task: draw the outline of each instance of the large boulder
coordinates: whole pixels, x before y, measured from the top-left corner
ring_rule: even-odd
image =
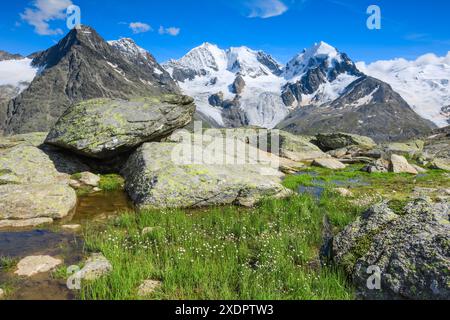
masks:
[[[13,228],[28,227],[50,223],[55,219],[61,219],[68,215],[74,210],[77,200],[76,193],[69,185],[70,177],[68,173],[58,171],[58,166],[51,158],[52,156],[42,150],[27,143],[23,143],[0,151],[0,228]],[[71,161],[62,156],[60,160],[65,159],[64,167],[70,166]]]
[[[280,184],[283,174],[273,167],[271,161],[277,161],[277,157],[262,152],[261,156],[264,160],[253,159],[255,163],[245,162],[246,154],[236,154],[227,148],[222,149],[219,145],[225,146],[228,142],[233,146],[237,144],[244,153],[251,149],[252,153],[260,151],[240,141],[224,141],[220,142],[215,150],[202,142],[198,143],[147,143],[140,147],[130,158],[123,169],[122,173],[126,181],[126,189],[131,198],[139,208],[185,208],[215,205],[237,204],[247,206],[251,206],[264,197],[280,197],[288,195],[289,191]],[[190,159],[192,150],[194,159]],[[189,159],[185,158],[186,154]]]
[[[366,212],[355,222],[334,238],[332,251],[334,262],[345,268],[355,284],[359,298],[371,299],[450,299],[450,224],[449,220],[450,208],[449,202],[432,203],[426,200],[419,199],[411,202],[404,207],[390,204],[386,202],[374,206]],[[380,287],[371,290],[369,284],[376,284],[375,278],[370,278],[378,269],[379,273]]]
[[[417,175],[418,171],[410,164],[408,162],[406,158],[402,156],[396,155],[395,154],[391,156],[390,168],[389,166],[389,168],[391,172],[396,173],[408,173]]]
[[[327,151],[339,149],[351,146],[358,146],[359,148],[368,150],[372,149],[377,146],[373,139],[363,136],[353,134],[341,133],[332,133],[330,134],[318,134],[316,137],[316,143],[322,150]]]
[[[28,220],[38,218],[43,218],[60,219],[66,217],[75,208],[77,201],[76,193],[73,189],[66,185],[58,184],[42,184],[20,185],[8,184],[10,185],[0,185],[0,220]]]
[[[310,138],[303,136],[294,135],[290,133],[283,131],[271,131],[276,133],[276,135],[279,136],[279,148],[280,146],[279,155],[282,157],[295,161],[310,161],[319,158],[323,158],[328,157],[318,147],[310,142]]]
[[[169,135],[174,131],[187,125],[191,122],[195,111],[195,106],[191,97],[177,95],[166,95],[159,97],[148,97],[129,100],[111,99],[95,99],[82,102],[71,107],[59,120],[49,133],[45,143],[72,151],[78,154],[92,158],[101,159],[108,159],[132,150],[146,142],[159,140]]]
[[[425,143],[421,140],[415,140],[413,141],[401,143],[397,142],[398,143],[391,143],[384,146],[384,152],[390,155],[390,154],[394,154],[413,157],[414,156],[418,156],[423,152]]]

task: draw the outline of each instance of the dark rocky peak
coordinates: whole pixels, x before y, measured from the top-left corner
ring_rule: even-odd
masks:
[[[101,56],[111,50],[105,41],[93,28],[86,26],[82,26],[79,28],[74,28],[61,40],[54,46],[47,50],[35,54],[32,64],[37,67],[46,68],[51,68],[56,65],[72,51],[75,50],[86,50],[92,53],[92,54]]]

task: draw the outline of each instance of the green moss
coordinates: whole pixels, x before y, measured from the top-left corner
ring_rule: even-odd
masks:
[[[99,188],[105,191],[115,191],[123,189],[124,185],[124,179],[120,175],[114,174],[109,174],[107,175],[101,175],[99,184]]]
[[[80,188],[76,189],[76,193],[78,197],[83,196],[90,194],[92,190],[92,187],[88,186],[81,186]]]
[[[399,215],[403,215],[405,214],[405,210],[404,209],[408,202],[408,200],[403,200],[393,199],[395,200],[391,200],[388,204],[389,208],[394,211],[395,214]]]
[[[71,179],[76,180],[80,180],[82,178],[82,174],[80,173],[76,173],[72,175],[71,178]]]

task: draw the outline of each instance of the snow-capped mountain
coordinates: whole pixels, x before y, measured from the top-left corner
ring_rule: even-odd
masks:
[[[432,121],[439,126],[447,126],[450,122],[450,52],[444,57],[438,57],[433,54],[424,55],[413,61],[409,61],[404,59],[398,59],[386,61],[378,61],[370,64],[360,63],[356,64],[362,72],[389,83],[409,104],[417,113],[423,117]]]
[[[260,51],[254,51],[246,47],[240,47],[223,50],[212,44],[206,43],[192,50],[179,60],[171,60],[163,66],[179,84],[185,93],[195,98],[198,112],[219,126],[259,125],[265,127],[273,127],[278,123],[289,113],[289,109],[283,102],[280,94],[285,81],[280,75],[282,71],[281,67],[271,56]]]
[[[179,60],[171,60],[163,66],[179,84],[185,93],[193,96],[196,100],[199,112],[221,126],[232,126],[253,125],[272,128],[282,121],[292,110],[300,106],[311,105],[320,105],[337,99],[346,87],[362,76],[352,61],[344,54],[324,42],[320,42],[296,56],[284,67],[269,55],[261,51],[255,51],[245,47],[231,48],[227,50],[223,50],[214,45],[206,43],[192,50]]]
[[[179,88],[167,72],[159,66],[153,57],[136,46],[130,40],[121,40],[116,43],[108,44],[94,29],[87,26],[83,26],[72,30],[56,44],[47,50],[34,54],[31,66],[40,70],[32,81],[30,86],[0,109],[0,129],[7,134],[25,133],[39,131],[48,131],[71,104],[88,99],[105,97],[126,99],[130,97],[165,94],[170,93],[179,93]],[[26,65],[31,65],[27,60]]]

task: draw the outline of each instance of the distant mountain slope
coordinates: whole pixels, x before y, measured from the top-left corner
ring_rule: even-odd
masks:
[[[371,77],[363,76],[348,86],[339,98],[329,103],[319,106],[310,106],[299,108],[278,125],[277,128],[299,134],[333,133],[339,131],[369,136],[378,142],[387,141],[405,140],[414,137],[430,134],[435,125],[416,114],[402,98],[399,94],[394,91],[388,84]]]
[[[388,83],[404,98],[417,113],[423,117],[432,121],[439,126],[447,126],[450,122],[450,52],[444,57],[438,57],[433,54],[424,55],[413,61],[409,61],[404,59],[398,59],[387,61],[380,61],[369,64],[361,63],[357,64],[359,69],[365,73]]]
[[[254,51],[246,47],[234,48],[223,50],[214,45],[206,43],[192,50],[179,60],[171,60],[163,66],[179,84],[183,91],[196,99],[199,113],[205,118],[213,119],[219,126],[234,127],[251,125],[269,128],[278,127],[297,133],[316,133],[322,131],[346,131],[369,135],[378,140],[391,140],[407,138],[419,134],[428,134],[435,125],[417,115],[399,95],[387,84],[365,75],[346,54],[323,42],[320,42],[298,54],[283,67],[269,55],[260,51]]]
[[[84,26],[79,29],[74,29],[56,45],[45,51],[35,54],[32,62],[33,66],[41,70],[28,88],[8,104],[6,118],[1,125],[6,133],[24,133],[34,131],[47,131],[72,103],[87,99],[101,97],[125,98],[140,95],[152,95],[164,93],[179,92],[178,88],[174,82],[159,66],[150,56],[136,57],[142,60],[140,64],[115,47],[108,44],[92,28]]]

